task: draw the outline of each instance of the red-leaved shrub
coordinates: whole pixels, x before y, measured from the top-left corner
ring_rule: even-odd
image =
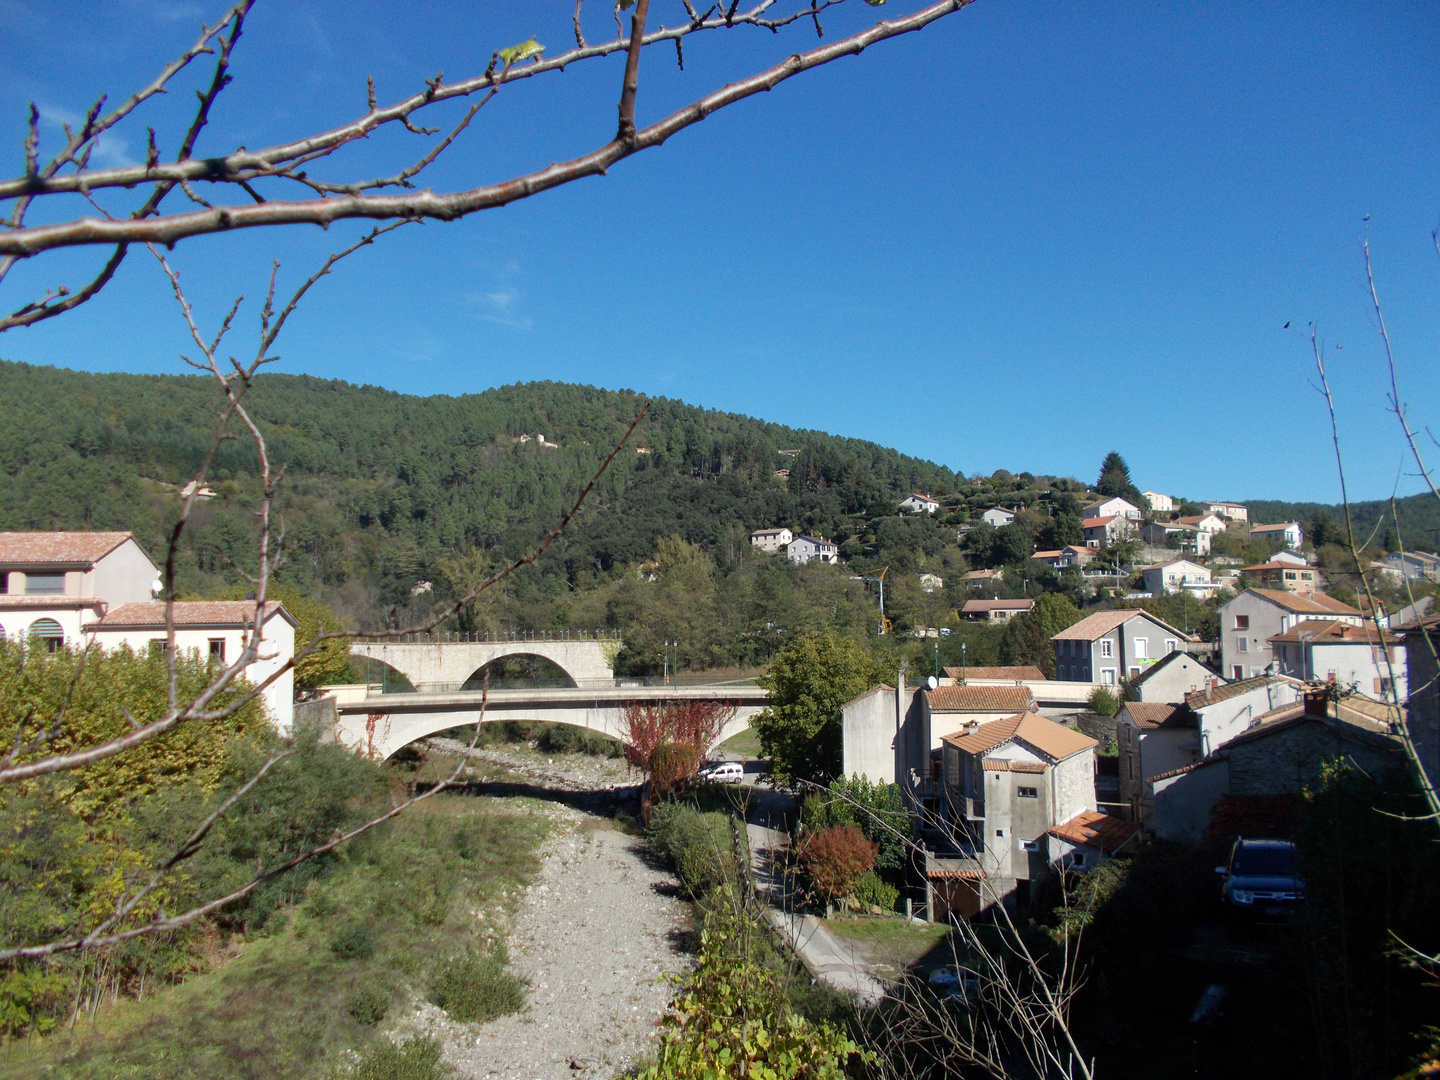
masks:
[[[880,845],[867,839],[859,827],[853,824],[831,826],[807,835],[799,846],[798,857],[809,879],[812,892],[822,900],[833,901],[852,894],[859,879],[873,867]]]

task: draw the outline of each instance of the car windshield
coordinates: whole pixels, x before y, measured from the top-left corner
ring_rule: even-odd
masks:
[[[1270,846],[1245,846],[1237,850],[1233,859],[1232,874],[1239,876],[1254,877],[1280,877],[1289,876],[1293,873],[1294,857],[1294,849],[1290,847]]]

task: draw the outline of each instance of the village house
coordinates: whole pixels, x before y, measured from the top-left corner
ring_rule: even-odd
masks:
[[[1201,532],[1214,534],[1227,530],[1229,523],[1227,519],[1216,514],[1208,512],[1202,515],[1184,516],[1178,517],[1174,523],[1183,526],[1187,526]]]
[[[1036,681],[1045,681],[1046,677],[1039,667],[1024,665],[1012,666],[945,667],[943,671],[946,678],[961,685],[1018,685],[1025,682]]]
[[[1003,568],[970,571],[965,573],[964,579],[971,588],[980,589],[993,584],[997,584],[1003,580]]]
[[[1243,524],[1248,522],[1248,510],[1245,506],[1233,503],[1212,501],[1200,503],[1206,514],[1215,514],[1228,521],[1232,521]]]
[[[900,738],[909,704],[904,691],[882,684],[856,697],[841,707],[842,753],[842,774],[847,777],[863,776],[873,783],[898,783],[904,779],[907,769],[905,750]],[[923,748],[915,746],[911,765],[922,766],[926,756]]]
[[[1416,551],[1392,553],[1380,564],[1396,576],[1405,579],[1414,580],[1423,579],[1433,581],[1440,581],[1440,556]]]
[[[1363,694],[1383,700],[1406,701],[1409,694],[1406,651],[1397,637],[1377,628],[1373,623],[1355,626],[1333,620],[1323,621],[1307,620],[1292,625],[1288,630],[1269,639],[1278,673],[1306,682],[1325,682],[1356,688]]]
[[[983,521],[997,528],[1012,523],[1015,518],[1016,511],[1002,507],[997,507],[986,510],[980,517]]]
[[[1293,562],[1273,559],[1268,562],[1240,568],[1241,575],[1250,586],[1292,591],[1304,595],[1314,595],[1324,583],[1319,571],[1304,564],[1297,565]]]
[[[772,554],[785,550],[795,537],[790,529],[783,527],[757,530],[751,534],[751,541],[752,545],[767,553]]]
[[[1294,522],[1265,525],[1255,525],[1251,527],[1250,534],[1253,539],[1261,539],[1281,543],[1294,551],[1300,549],[1304,541],[1304,535],[1301,526]]]
[[[1134,700],[1153,703],[1178,702],[1188,693],[1200,690],[1212,684],[1217,676],[1190,654],[1177,650],[1155,662],[1129,683],[1129,691]]]
[[[1147,545],[1158,548],[1171,546],[1170,541],[1172,537],[1178,538],[1175,546],[1180,550],[1194,553],[1199,556],[1208,555],[1211,549],[1211,538],[1213,534],[1207,530],[1201,530],[1193,525],[1183,525],[1177,522],[1149,522],[1140,529],[1141,537]]]
[[[947,851],[927,855],[926,870],[932,921],[974,917],[997,902],[1020,907],[1029,902],[1032,884],[1047,875],[1057,862],[1086,870],[1093,862],[1118,849],[1134,830],[1113,830],[1097,811],[1094,782],[1094,739],[1028,712],[985,723],[970,733],[945,735],[942,756],[942,823],[952,845]]]
[[[1323,693],[1313,693],[1260,718],[1255,725],[1197,763],[1150,779],[1153,795],[1153,831],[1158,838],[1190,844],[1199,842],[1219,819],[1242,820],[1284,819],[1285,805],[1295,806],[1306,788],[1317,784],[1323,769],[1340,759],[1366,775],[1382,779],[1405,768],[1399,741],[1386,732],[1381,712],[1356,699],[1331,703]],[[1260,834],[1276,835],[1273,827]]]
[[[913,513],[923,513],[932,514],[939,510],[940,506],[939,502],[928,495],[912,493],[899,503],[899,509]]]
[[[1215,676],[1206,687],[1185,694],[1182,701],[1197,717],[1201,757],[1208,755],[1276,709],[1292,704],[1300,698],[1304,688],[1301,682],[1287,677],[1270,675],[1227,683]]]
[[[1129,519],[1121,516],[1086,517],[1081,522],[1085,546],[1092,548],[1110,547],[1133,531]]]
[[[128,532],[0,532],[0,636],[22,641],[33,635],[53,650],[64,645],[83,646],[83,626],[113,605],[149,600],[159,592],[159,571]]]
[[[918,580],[923,592],[930,593],[943,589],[944,585],[944,580],[940,577],[932,573],[920,573]]]
[[[1061,549],[1035,552],[1031,557],[1031,561],[1057,571],[1073,565],[1082,567],[1095,557],[1091,549],[1075,545],[1068,545]]]
[[[786,547],[787,556],[792,562],[803,565],[815,561],[831,564],[838,564],[838,546],[832,542],[820,538],[802,535],[795,538]]]
[[[975,600],[967,601],[960,610],[960,615],[968,621],[980,621],[1003,622],[1008,621],[1017,615],[1027,613],[1033,609],[1035,601],[1030,599],[996,599],[992,600]]]
[[[968,685],[953,685],[924,690],[920,696],[922,728],[928,750],[933,751],[939,748],[944,735],[969,732],[990,721],[1033,710],[1036,706],[1033,694],[1025,685]]]
[[[1151,491],[1142,492],[1142,496],[1148,504],[1152,512],[1174,512],[1174,499],[1170,496]]]
[[[1172,652],[1186,650],[1196,639],[1142,610],[1112,610],[1097,612],[1053,636],[1056,660],[1057,678],[1061,680],[1119,685],[1121,680],[1138,678],[1149,666]]]
[[[1120,517],[1139,522],[1144,516],[1142,510],[1123,498],[1117,497],[1100,500],[1083,508],[1082,518],[1115,517]]]
[[[1218,609],[1221,636],[1222,670],[1229,678],[1238,679],[1264,674],[1274,660],[1270,639],[1306,619],[1335,620],[1359,627],[1362,622],[1361,612],[1322,593],[1305,596],[1283,590],[1248,588]]]
[[[1149,567],[1141,571],[1145,590],[1155,596],[1185,592],[1209,593],[1214,591],[1210,569],[1188,560],[1180,559]],[[1192,586],[1203,586],[1203,588],[1189,588]]]
[[[172,614],[176,648],[181,654],[192,652],[223,665],[233,663],[245,648],[254,625],[255,601],[197,601],[175,602]],[[108,651],[126,645],[139,654],[166,648],[165,604],[157,601],[123,603],[107,611],[102,618],[84,627],[90,641]],[[294,654],[296,621],[278,601],[266,601],[257,658],[244,672],[245,678],[258,685],[286,664]],[[279,731],[287,734],[293,723],[293,669],[287,670],[260,694]]]

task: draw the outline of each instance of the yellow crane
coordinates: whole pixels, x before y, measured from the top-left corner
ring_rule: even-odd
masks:
[[[866,582],[874,581],[878,583],[879,589],[879,609],[880,617],[878,633],[882,636],[889,632],[893,627],[893,622],[885,617],[884,608],[884,578],[889,569],[888,565],[874,574],[862,576],[862,580]]]

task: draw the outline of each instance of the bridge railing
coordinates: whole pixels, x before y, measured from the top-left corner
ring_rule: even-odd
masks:
[[[756,676],[740,677],[720,676],[696,673],[677,676],[628,676],[600,679],[522,679],[498,678],[489,680],[488,688],[490,692],[519,690],[560,693],[573,690],[675,687],[753,687],[756,683]],[[366,699],[414,694],[473,694],[478,697],[484,689],[477,680],[460,683],[421,683],[413,688],[390,686],[380,683],[368,684],[366,691]]]
[[[621,631],[602,629],[581,629],[577,630],[516,630],[480,632],[438,631],[427,633],[399,634],[376,640],[376,644],[406,643],[417,644],[489,643],[496,644],[532,642],[608,641],[621,641]]]

